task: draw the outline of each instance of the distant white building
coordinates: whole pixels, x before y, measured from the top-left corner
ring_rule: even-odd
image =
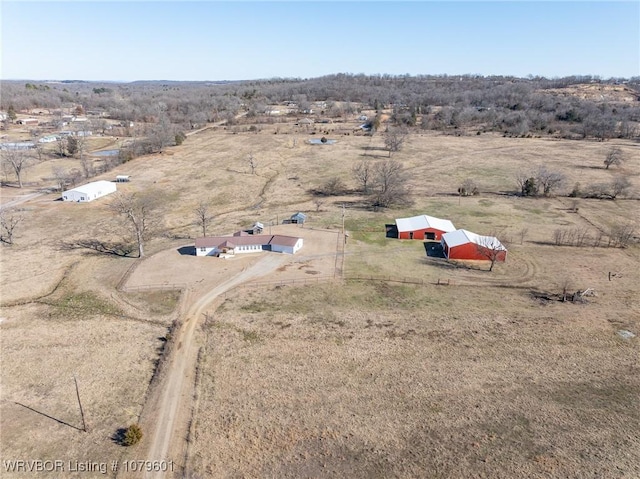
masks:
[[[63,201],[82,202],[89,202],[117,191],[116,184],[112,182],[103,180],[89,183],[63,192],[62,197]]]

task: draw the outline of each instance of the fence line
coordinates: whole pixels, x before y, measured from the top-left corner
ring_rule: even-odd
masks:
[[[154,290],[180,290],[184,289],[188,286],[183,283],[178,283],[168,284],[153,284],[137,286],[133,286],[122,288],[121,291],[126,292],[132,292]]]

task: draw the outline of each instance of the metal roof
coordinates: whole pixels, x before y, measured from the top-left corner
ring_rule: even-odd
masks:
[[[441,231],[448,232],[455,231],[455,227],[451,221],[426,215],[421,215],[412,217],[396,219],[396,225],[399,232],[414,231],[432,228]]]
[[[442,235],[442,239],[450,248],[464,244],[471,243],[497,250],[502,250],[506,251],[506,249],[496,237],[490,236],[482,236],[466,230],[462,229],[446,233]]]

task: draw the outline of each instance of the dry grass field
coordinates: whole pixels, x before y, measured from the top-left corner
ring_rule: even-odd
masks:
[[[359,162],[386,158],[381,138],[328,133],[338,143],[316,147],[305,142],[312,135],[290,124],[264,126],[258,134],[218,126],[190,136],[182,146],[125,163],[97,180],[128,173],[134,181],[118,186],[121,191],[157,192],[162,204],[163,233],[148,244],[146,260],[108,256],[63,246],[76,239],[120,240],[124,230],[108,208],[108,197],[88,204],[62,203],[56,194],[43,194],[19,205],[24,217],[12,247],[2,247],[0,329],[2,363],[0,401],[2,458],[111,461],[122,456],[144,458],[145,442],[126,452],[111,439],[115,431],[139,418],[169,326],[184,311],[184,296],[171,289],[143,289],[148,285],[188,285],[192,299],[255,261],[249,257],[226,261],[181,255],[178,251],[199,234],[193,210],[203,198],[216,214],[209,231],[224,235],[258,222],[278,222],[299,210],[308,213],[309,225],[281,227],[305,237],[305,248],[265,281],[305,280],[334,275],[343,203],[349,237],[344,256],[344,281],[235,288],[200,331],[197,391],[186,457],[172,457],[190,477],[640,477],[639,338],[622,339],[619,329],[640,334],[640,250],[636,244],[623,248],[553,246],[553,231],[559,228],[587,227],[592,237],[618,223],[639,223],[640,161],[637,144],[615,140],[607,143],[505,138],[495,135],[453,137],[429,133],[412,134],[403,150],[393,155],[411,174],[412,206],[373,213],[357,194],[326,198],[318,209],[310,192],[331,177],[339,175],[352,190],[351,167]],[[427,256],[423,243],[384,238],[384,225],[399,217],[424,213],[451,219],[456,226],[483,234],[497,230],[510,239],[508,260],[489,273],[482,264],[453,265]],[[567,186],[605,182],[621,172],[632,181],[632,198],[613,201],[558,198],[527,199],[514,196],[516,174],[542,164],[568,176]],[[31,167],[24,195],[48,185],[53,165],[77,161],[53,159]],[[592,288],[596,294],[579,303],[553,301],[565,285],[572,291]],[[622,168],[603,169],[601,161],[614,143],[629,158]],[[82,432],[72,376],[78,378],[90,432]],[[456,189],[465,178],[474,178],[482,194],[458,199]],[[422,280],[421,285],[348,279],[369,277]],[[2,188],[2,204],[16,196],[16,189]],[[116,288],[129,268],[128,293]],[[95,148],[110,148],[114,140],[96,140]],[[256,174],[250,174],[249,154],[257,160]]]

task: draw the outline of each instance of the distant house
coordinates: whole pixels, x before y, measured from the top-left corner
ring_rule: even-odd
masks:
[[[131,176],[129,175],[117,175],[115,181],[119,183],[125,182],[129,182],[131,178]]]
[[[31,142],[10,142],[8,143],[4,143],[0,144],[0,150],[25,150],[32,149],[36,147],[35,143]]]
[[[63,192],[62,197],[63,201],[76,202],[89,202],[110,194],[116,192],[117,188],[115,183],[102,180],[89,183]]]
[[[409,239],[432,240],[439,241],[444,233],[455,231],[455,227],[451,221],[426,215],[421,215],[412,217],[396,219],[397,237],[400,239]]]
[[[441,242],[444,254],[447,259],[472,260],[490,260],[494,255],[496,261],[506,261],[507,250],[496,237],[490,236],[481,236],[463,229],[443,234]]]
[[[253,235],[254,234],[260,234],[262,233],[264,229],[264,225],[262,223],[258,222],[255,222],[251,229]]]
[[[37,141],[40,143],[51,143],[57,141],[57,136],[53,135],[46,135],[48,136],[44,136]]]
[[[24,119],[20,119],[16,121],[16,124],[21,125],[25,125],[34,126],[39,124],[39,120],[34,118],[28,118]]]
[[[289,254],[295,254],[303,245],[303,238],[280,235],[250,235],[245,232],[239,232],[231,236],[225,236],[205,237],[196,239],[195,246],[197,256],[223,256],[268,251],[279,252]]]

